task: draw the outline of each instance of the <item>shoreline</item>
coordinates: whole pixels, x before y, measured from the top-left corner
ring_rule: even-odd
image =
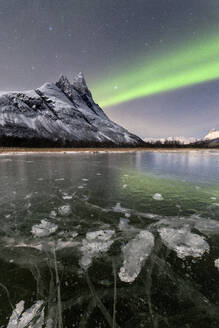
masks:
[[[188,152],[192,151],[196,152],[201,151],[218,151],[219,153],[219,148],[189,148],[185,147],[179,148],[148,148],[150,147],[142,148],[87,148],[20,148],[16,147],[14,148],[0,148],[0,156],[3,155],[16,155],[31,154],[59,154],[86,153],[125,153],[130,152],[128,153],[139,152]]]

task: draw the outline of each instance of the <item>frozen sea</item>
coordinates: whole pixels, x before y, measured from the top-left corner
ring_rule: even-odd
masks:
[[[0,156],[0,328],[66,328],[77,327],[81,328],[116,327],[127,328],[154,327],[219,328],[219,151],[209,150],[192,151],[170,151],[108,152],[27,154],[15,155],[6,154]]]

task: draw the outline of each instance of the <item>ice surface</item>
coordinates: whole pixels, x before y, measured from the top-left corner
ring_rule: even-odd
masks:
[[[86,234],[86,238],[82,240],[82,245],[81,250],[83,255],[80,261],[80,264],[82,268],[86,270],[91,264],[93,258],[99,255],[99,253],[103,253],[108,251],[113,242],[111,239],[115,232],[114,230],[98,230],[100,231],[89,232]]]
[[[184,258],[188,256],[195,257],[193,258],[198,258],[202,256],[205,252],[209,252],[209,246],[204,237],[190,232],[187,228],[176,229],[168,228],[160,228],[159,231],[162,240],[166,246],[176,252],[178,257],[183,259]]]
[[[135,238],[130,241],[124,246],[122,250],[124,259],[123,264],[120,270],[119,275],[120,279],[124,282],[132,282],[136,279],[140,272],[145,260],[146,260],[151,253],[154,246],[154,237],[152,233],[146,230],[142,230]]]
[[[121,205],[122,204],[118,203],[111,209],[115,212],[120,213],[124,213],[129,212],[129,209],[121,207]]]
[[[124,231],[126,231],[130,229],[129,220],[130,219],[120,218],[119,227],[118,225],[119,230]]]
[[[34,236],[39,237],[43,237],[48,236],[53,233],[58,229],[58,227],[57,225],[50,222],[46,220],[41,220],[41,223],[38,225],[36,225],[32,226],[32,230],[31,231]]]
[[[163,200],[163,198],[162,194],[158,193],[156,193],[151,197],[155,200],[159,200],[157,201]]]
[[[24,310],[24,301],[20,301],[16,306],[10,318],[8,323],[7,328],[42,328],[44,324],[44,302],[42,301],[38,301],[31,307],[25,311]]]
[[[63,216],[67,216],[71,214],[71,209],[70,205],[64,205],[58,208],[58,210],[59,214]]]

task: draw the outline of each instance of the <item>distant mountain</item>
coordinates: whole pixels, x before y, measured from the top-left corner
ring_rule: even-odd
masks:
[[[47,83],[35,90],[18,92],[5,92],[0,94],[0,146],[16,146],[39,147],[64,146],[74,147],[93,146],[141,146],[145,143],[137,136],[129,132],[122,127],[111,121],[103,111],[94,101],[81,72],[74,78],[72,84],[65,76],[61,76],[57,83]]]
[[[187,138],[182,136],[178,136],[174,137],[158,138],[145,138],[144,140],[147,144],[147,142],[152,143],[160,142],[161,144],[174,142],[177,143],[184,145],[187,145],[195,142],[199,139],[192,137]]]
[[[213,130],[212,128],[204,138],[204,140],[213,140],[219,138],[219,131],[217,131],[217,130],[213,128]]]

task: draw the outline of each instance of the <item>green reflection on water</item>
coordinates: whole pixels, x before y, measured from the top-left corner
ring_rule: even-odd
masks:
[[[184,180],[174,179],[170,179],[145,173],[137,172],[133,170],[123,170],[121,176],[120,174],[119,186],[121,194],[125,202],[129,204],[129,206],[136,208],[136,206],[142,210],[149,210],[156,214],[167,215],[174,215],[179,213],[179,210],[185,215],[196,213],[203,215],[218,217],[219,213],[219,184],[215,183],[216,184],[192,183]],[[162,200],[156,200],[152,197],[157,193],[162,194]]]

